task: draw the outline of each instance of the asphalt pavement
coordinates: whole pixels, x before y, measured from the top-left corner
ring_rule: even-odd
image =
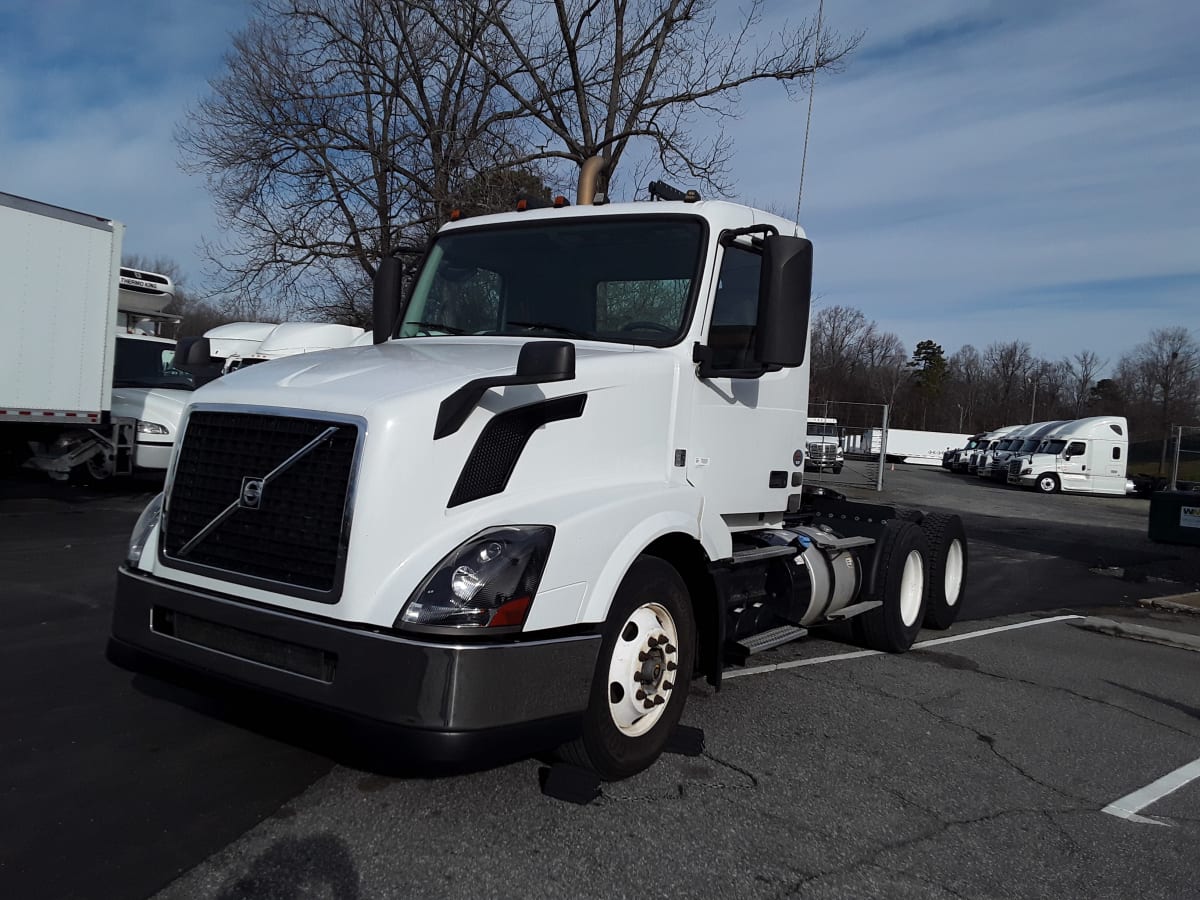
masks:
[[[1199,782],[1193,782],[1151,808],[1167,824],[1141,825],[1100,812],[1107,804],[1200,756],[1200,654],[1079,630],[1067,619],[921,649],[901,657],[865,656],[833,634],[753,657],[753,665],[805,664],[731,678],[719,694],[695,685],[684,720],[705,730],[709,749],[699,758],[669,756],[638,778],[605,786],[602,799],[583,809],[547,799],[538,792],[539,759],[447,778],[400,771],[359,753],[372,740],[344,734],[305,713],[196,692],[117,669],[103,659],[115,566],[153,482],[99,493],[26,481],[0,483],[0,559],[12,580],[0,607],[0,642],[10,685],[0,704],[0,897],[169,897],[596,896],[673,893],[678,896],[1186,896],[1193,892]],[[897,502],[966,511],[972,558],[968,599],[955,635],[1060,613],[1141,616],[1136,600],[1184,591],[1200,551],[1149,544],[1144,537],[1144,502],[1026,495],[957,481],[937,470],[888,472],[888,495]]]

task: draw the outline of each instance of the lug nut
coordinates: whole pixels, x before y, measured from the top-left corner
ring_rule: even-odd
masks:
[[[675,653],[677,649],[673,644],[667,643],[665,647],[666,652],[671,653]]]
[[[638,659],[641,662],[646,662],[651,658],[649,654],[644,651],[639,652]]]
[[[648,639],[647,644],[652,649],[656,647],[659,642],[657,638],[652,636]]]
[[[632,678],[636,683],[642,683],[646,680],[644,675],[639,671],[633,673]]]
[[[662,684],[663,689],[668,691],[673,689],[674,685],[672,681],[664,680],[663,685]]]
[[[653,708],[655,704],[654,700],[646,699],[643,703],[644,709],[648,710]]]
[[[660,695],[655,697],[653,701],[653,705],[663,705],[665,702],[664,698]]]
[[[644,691],[639,689],[635,694],[635,698],[639,700],[643,700],[647,697]]]
[[[669,671],[675,671],[677,668],[677,664],[669,660],[666,664],[666,669]]]

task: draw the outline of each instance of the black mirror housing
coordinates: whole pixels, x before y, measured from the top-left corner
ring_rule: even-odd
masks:
[[[804,363],[806,354],[811,303],[813,256],[813,243],[805,238],[780,235],[769,235],[763,239],[763,249],[757,324],[754,349],[755,359],[764,366],[798,367]]]
[[[373,307],[372,311],[373,343],[378,344],[390,340],[399,314],[402,277],[402,269],[400,261],[396,257],[388,256],[379,260],[373,284]]]

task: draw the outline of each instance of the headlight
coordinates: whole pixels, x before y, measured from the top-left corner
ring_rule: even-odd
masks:
[[[138,420],[136,429],[139,434],[144,434],[165,435],[169,434],[167,427],[158,423],[142,420]]]
[[[1020,475],[1028,475],[1032,474],[1032,467],[1025,467],[1021,469]]]
[[[126,559],[126,563],[133,568],[137,567],[148,539],[160,522],[164,494],[160,492],[150,502],[141,513],[133,530],[129,543]]]
[[[477,628],[518,628],[524,623],[538,587],[554,536],[554,528],[549,526],[510,526],[489,531],[470,539],[442,560],[415,591],[394,623],[395,627],[422,630]]]

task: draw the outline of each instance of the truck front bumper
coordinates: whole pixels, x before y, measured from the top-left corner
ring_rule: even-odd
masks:
[[[600,642],[599,633],[501,643],[434,643],[382,630],[371,630],[250,604],[176,584],[122,567],[119,572],[108,657],[122,667],[154,674],[193,673],[324,708],[358,719],[374,720],[402,730],[415,755],[449,762],[470,759],[504,737],[530,746],[548,746],[571,737],[587,704]]]

